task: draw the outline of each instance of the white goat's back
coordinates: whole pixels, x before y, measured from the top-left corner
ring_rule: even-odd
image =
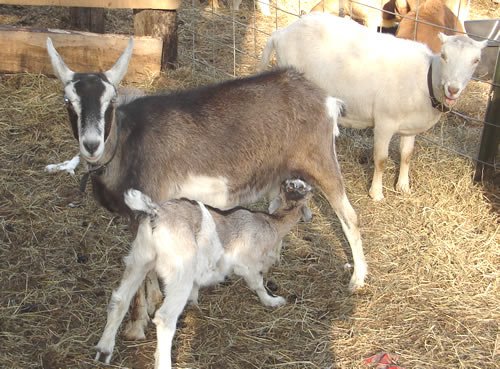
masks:
[[[366,128],[374,125],[376,119],[382,115],[396,121],[401,121],[410,115],[411,126],[416,119],[413,115],[422,113],[422,107],[428,106],[429,96],[426,77],[433,55],[427,46],[411,40],[398,39],[391,35],[375,33],[351,20],[323,13],[311,13],[283,29],[274,32],[266,47],[264,57],[268,56],[274,48],[279,66],[292,66],[304,73],[306,77],[324,89],[328,94],[342,99],[348,107],[347,117],[340,123],[355,128]],[[450,101],[457,98],[470,79],[480,57],[480,53],[485,44],[473,40],[465,36],[445,36],[441,34],[443,62],[439,63],[439,68],[434,75],[434,87],[439,94],[450,91],[453,95],[448,96]],[[428,117],[418,119],[432,120],[433,114],[429,109]],[[261,65],[267,64],[267,60],[263,59]],[[414,134],[407,130],[404,134]]]
[[[412,104],[411,98],[404,102],[406,91],[415,89],[415,80],[408,73],[408,66],[402,69],[401,65],[415,65],[415,73],[424,72],[419,70],[426,67],[432,54],[426,46],[407,40],[397,39],[391,35],[375,33],[351,20],[322,13],[310,13],[286,28],[274,32],[271,37],[276,53],[278,66],[292,66],[305,73],[306,77],[325,89],[328,94],[344,100],[347,106],[348,116],[365,121],[372,120],[376,95],[398,96],[404,104]]]

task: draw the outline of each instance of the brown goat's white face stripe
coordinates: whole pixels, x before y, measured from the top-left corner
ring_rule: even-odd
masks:
[[[110,83],[106,81],[106,77],[103,75],[92,74],[82,75],[75,74],[73,80],[65,86],[65,98],[70,101],[66,103],[72,105],[67,107],[74,110],[76,117],[76,122],[72,122],[76,127],[78,134],[80,153],[85,160],[91,163],[98,162],[104,153],[105,141],[105,131],[106,123],[111,125],[111,122],[106,122],[106,111],[110,106],[116,95],[115,87]],[[113,119],[110,115],[107,119]]]

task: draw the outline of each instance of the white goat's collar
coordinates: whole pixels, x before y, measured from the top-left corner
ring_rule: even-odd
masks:
[[[442,112],[448,112],[451,110],[450,109],[437,99],[434,94],[432,80],[432,60],[431,62],[428,70],[427,77],[427,82],[431,103],[433,108],[437,109]]]

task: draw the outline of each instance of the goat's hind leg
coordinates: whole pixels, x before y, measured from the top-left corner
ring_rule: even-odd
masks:
[[[334,159],[316,163],[316,165],[310,165],[308,169],[304,169],[304,173],[309,173],[315,183],[324,193],[340,221],[344,233],[349,243],[351,249],[354,265],[354,270],[349,285],[349,289],[353,291],[364,286],[365,278],[367,274],[367,265],[365,260],[359,228],[357,215],[346,195],[341,173],[338,165]]]
[[[109,364],[111,360],[113,350],[117,331],[126,313],[132,298],[141,285],[148,271],[152,268],[153,258],[146,259],[143,254],[139,255],[134,255],[134,253],[140,253],[140,250],[133,249],[132,253],[125,259],[126,263],[126,268],[119,288],[113,292],[108,308],[107,322],[103,334],[101,338],[96,346],[97,352],[95,359]]]
[[[156,312],[153,322],[155,323],[157,331],[157,346],[155,354],[155,369],[171,369],[171,351],[172,343],[176,328],[177,321],[188,301],[193,287],[193,280],[192,275],[183,275],[178,278],[167,278],[172,275],[159,273],[165,282],[165,293],[166,297],[161,306]],[[169,284],[169,279],[175,281]]]
[[[409,182],[409,165],[412,154],[414,148],[415,136],[400,136],[400,168],[398,180],[396,186],[397,190],[407,194],[411,193]]]

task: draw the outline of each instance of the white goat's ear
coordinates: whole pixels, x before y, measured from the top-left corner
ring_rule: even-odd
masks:
[[[482,41],[475,41],[477,45],[480,48],[478,49],[482,49],[485,48],[488,44],[488,40],[484,40]]]
[[[74,72],[67,67],[62,58],[56,50],[53,45],[52,41],[50,37],[47,38],[46,46],[55,75],[59,78],[61,82],[65,85],[73,79]]]
[[[441,32],[439,32],[438,36],[442,44],[443,43],[451,36],[448,36]]]
[[[126,48],[122,54],[112,68],[105,72],[105,74],[109,81],[116,87],[117,87],[125,75],[127,71],[129,62],[132,55],[133,47],[134,43],[132,37],[131,37]]]

